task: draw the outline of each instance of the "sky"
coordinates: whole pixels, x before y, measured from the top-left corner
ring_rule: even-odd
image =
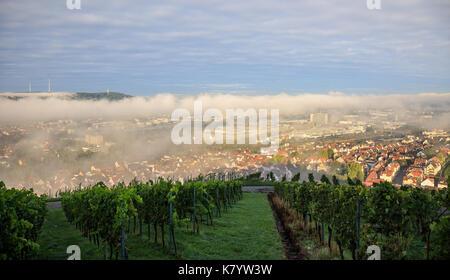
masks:
[[[366,0],[229,0],[225,1],[207,0],[140,0],[130,1],[108,0],[81,0],[81,10],[68,10],[65,0],[0,0],[0,91],[27,91],[30,80],[34,91],[46,91],[49,78],[52,83],[52,90],[73,92],[78,91],[98,92],[107,90],[132,94],[153,96],[159,93],[170,93],[184,95],[208,93],[247,95],[290,93],[322,94],[337,91],[352,94],[410,94],[426,92],[443,93],[450,91],[450,0],[381,0],[381,10],[367,9]]]

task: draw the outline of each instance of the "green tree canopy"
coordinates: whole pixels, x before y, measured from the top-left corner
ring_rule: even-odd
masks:
[[[350,179],[358,179],[361,181],[365,180],[364,179],[364,175],[363,170],[361,165],[352,162],[346,165],[347,175]]]
[[[320,150],[318,154],[319,158],[323,158],[328,159],[333,158],[333,156],[334,154],[332,149],[326,148],[321,150]]]

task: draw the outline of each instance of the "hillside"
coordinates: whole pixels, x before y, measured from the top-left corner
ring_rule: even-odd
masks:
[[[30,92],[32,93],[24,92],[4,92],[0,94],[0,99],[4,99],[15,100],[15,101],[20,100],[27,98],[37,98],[42,99],[55,98],[69,100],[105,100],[114,101],[132,97],[132,96],[127,94],[116,92],[77,92],[73,93],[69,92]]]
[[[113,92],[107,92],[109,93],[103,92],[90,93],[88,92],[78,92],[74,94],[70,97],[74,100],[100,100],[104,99],[112,101],[115,100],[121,100],[123,99],[132,97],[131,95],[123,94],[125,93]]]
[[[282,243],[276,227],[273,215],[265,194],[259,193],[244,193],[243,200],[234,205],[230,210],[218,218],[214,218],[214,225],[201,225],[200,233],[193,235],[191,226],[177,226],[175,232],[178,250],[177,257],[169,252],[167,246],[163,248],[161,242],[161,235],[158,236],[158,242],[154,243],[154,230],[151,231],[151,240],[148,239],[147,227],[143,226],[143,236],[131,233],[127,234],[126,246],[129,250],[129,259],[134,260],[138,259],[142,260],[157,259],[163,260],[176,259],[223,259],[234,260],[241,259],[264,260],[285,259]],[[103,253],[76,229],[74,225],[69,224],[61,208],[49,210],[38,242],[41,247],[39,254],[36,258],[41,259],[63,260],[68,258],[66,251],[68,244],[78,244],[81,249],[81,259],[85,260],[96,259],[103,259]],[[165,240],[170,240],[167,230]]]

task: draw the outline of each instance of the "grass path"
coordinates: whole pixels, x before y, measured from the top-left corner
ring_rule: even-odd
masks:
[[[78,245],[81,250],[81,259],[103,259],[102,255],[98,252],[96,246],[89,242],[89,239],[82,237],[80,232],[73,226],[68,223],[61,208],[57,208],[49,210],[40,234],[38,243],[40,247],[39,253],[36,259],[43,259],[64,260],[69,256],[66,252],[67,247],[71,245]]]
[[[188,227],[176,227],[175,233],[178,249],[178,257],[168,254],[168,243],[169,237],[167,232],[165,237],[166,243],[166,248],[162,248],[159,231],[158,236],[158,244],[154,243],[153,226],[151,230],[151,240],[147,236],[147,228],[145,224],[142,236],[129,234],[126,243],[129,250],[129,259],[216,259],[223,260],[230,259],[234,260],[241,259],[259,260],[264,259],[285,259],[281,241],[266,194],[256,193],[244,193],[244,198],[234,205],[232,209],[222,215],[222,217],[214,218],[214,226],[200,225],[200,234],[192,234],[192,224]],[[73,225],[68,224],[61,209],[54,209],[49,211],[40,238],[41,249],[39,259],[67,259],[66,250],[67,246],[74,244],[81,246],[81,259],[103,259],[103,255],[87,238],[83,238]]]

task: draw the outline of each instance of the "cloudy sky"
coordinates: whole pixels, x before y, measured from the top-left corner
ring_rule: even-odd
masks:
[[[151,95],[168,92],[177,94],[222,93],[263,94],[339,91],[354,94],[371,94],[435,92],[450,92],[450,0],[381,0],[382,10],[368,10],[365,0],[191,0],[176,1],[168,0],[121,1],[117,0],[81,0],[81,10],[68,10],[65,0],[0,0],[0,91],[26,91],[31,79],[34,91],[47,90],[47,79],[51,78],[54,91],[104,91],[108,89],[138,95]]]

